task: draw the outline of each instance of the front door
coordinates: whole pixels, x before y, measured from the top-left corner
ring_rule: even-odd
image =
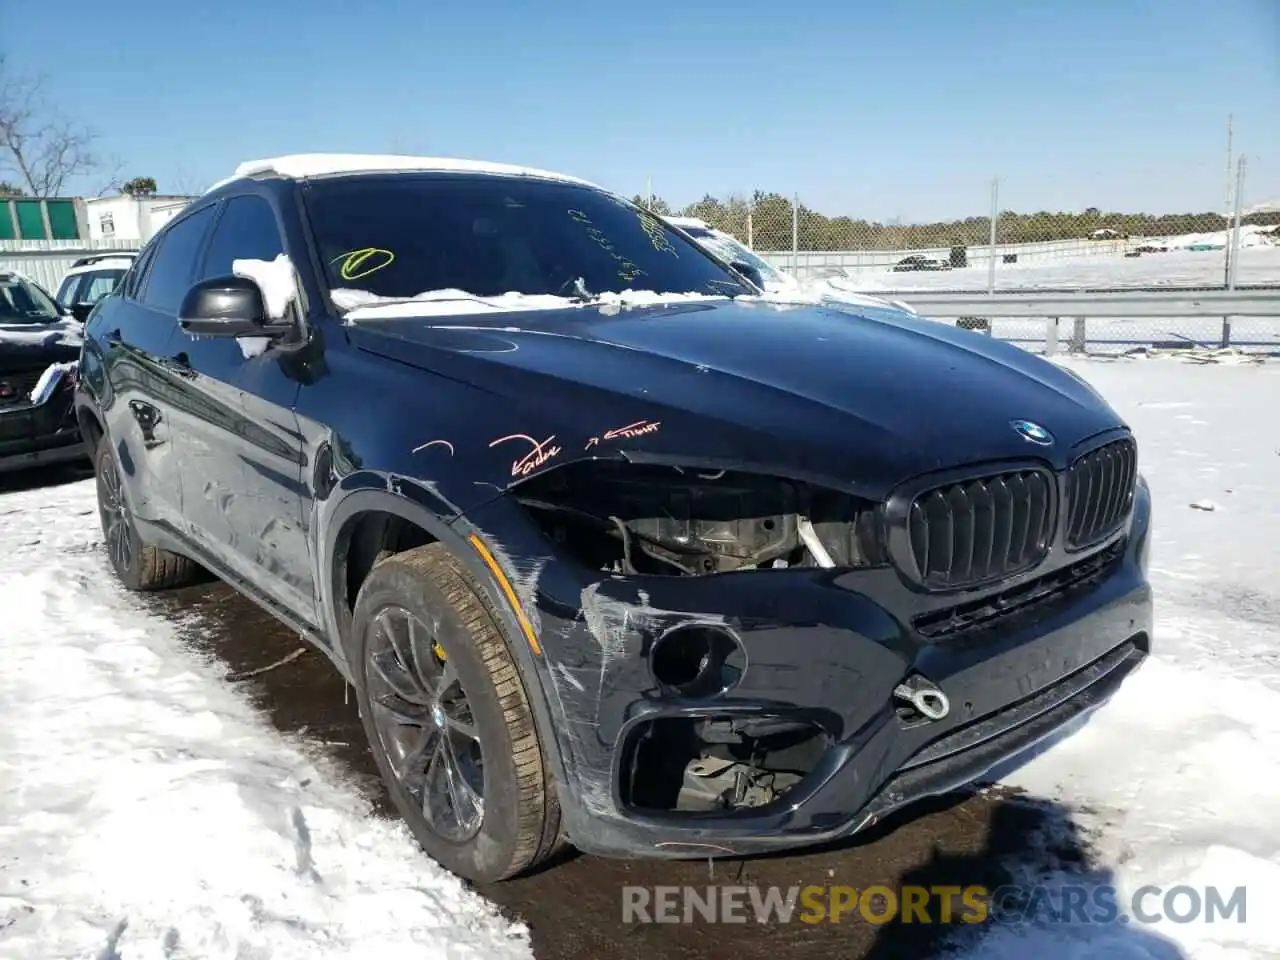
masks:
[[[313,579],[300,515],[303,454],[293,407],[300,384],[287,374],[289,353],[261,338],[196,337],[179,328],[169,346],[172,360],[188,370],[190,389],[200,406],[184,419],[180,444],[184,452],[184,511],[189,532],[217,562],[246,580],[307,623],[315,623]],[[285,250],[271,203],[260,195],[248,194],[225,201],[195,280],[255,271],[254,264],[272,263]]]

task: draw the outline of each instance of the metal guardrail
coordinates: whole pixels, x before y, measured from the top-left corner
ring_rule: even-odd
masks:
[[[886,299],[904,301],[922,315],[940,318],[1163,318],[1280,317],[1280,286],[1241,288],[1234,290],[1185,288],[1176,290],[1160,289],[1057,290],[979,292],[867,290],[867,294]]]

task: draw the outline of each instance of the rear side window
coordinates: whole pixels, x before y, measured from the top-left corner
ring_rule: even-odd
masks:
[[[283,244],[271,205],[262,197],[250,195],[231,198],[226,204],[218,220],[206,254],[200,279],[233,275],[233,263],[237,260],[256,260],[271,261],[284,252]]]
[[[142,302],[147,306],[158,311],[176,315],[182,299],[193,282],[197,260],[216,207],[210,205],[186,217],[167,228],[159,239],[159,246],[152,258],[145,287],[142,293]]]

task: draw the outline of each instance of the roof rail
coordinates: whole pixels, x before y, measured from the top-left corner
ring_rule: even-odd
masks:
[[[74,261],[72,265],[72,269],[111,259],[123,259],[134,258],[138,255],[138,251],[122,251],[124,250],[110,253],[96,254],[80,258]]]

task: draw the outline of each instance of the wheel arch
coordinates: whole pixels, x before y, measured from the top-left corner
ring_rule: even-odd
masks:
[[[435,541],[444,545],[482,587],[490,602],[490,608],[497,614],[502,635],[520,672],[537,728],[538,739],[545,763],[558,783],[565,783],[564,762],[555,732],[547,690],[546,666],[526,639],[523,613],[504,589],[486,560],[494,560],[486,545],[484,554],[469,540],[474,534],[465,533],[425,504],[410,498],[402,486],[397,494],[383,487],[357,489],[345,495],[333,508],[326,523],[321,569],[325,589],[324,608],[334,634],[334,650],[341,658],[350,681],[354,682],[355,663],[350,655],[351,631],[351,580],[352,564],[373,566],[369,560],[370,542],[360,543],[361,536],[383,545],[388,518],[410,526],[425,536],[404,549]],[[572,798],[561,798],[562,806],[568,806]]]
[[[75,409],[76,419],[83,442],[91,457],[96,450],[100,441],[105,435],[105,430],[101,420],[91,407],[80,402]]]

